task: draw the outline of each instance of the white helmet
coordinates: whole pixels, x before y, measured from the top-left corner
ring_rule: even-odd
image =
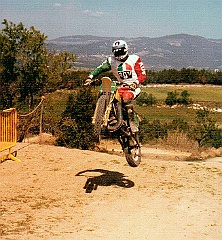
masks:
[[[112,47],[112,51],[116,59],[120,61],[124,59],[127,55],[128,57],[128,47],[126,42],[122,40],[118,40],[114,42]]]

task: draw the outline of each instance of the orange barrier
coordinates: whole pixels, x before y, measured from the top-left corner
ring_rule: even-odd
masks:
[[[15,108],[11,108],[6,110],[0,111],[0,152],[1,152],[8,149],[8,154],[7,154],[0,158],[0,162],[4,161],[5,160],[9,159],[19,162],[21,161],[15,156],[16,154],[13,155],[12,151],[11,153],[12,146],[13,148],[16,144],[17,140],[17,112]]]

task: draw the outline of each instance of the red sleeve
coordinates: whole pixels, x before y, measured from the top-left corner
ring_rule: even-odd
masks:
[[[137,62],[135,64],[135,71],[138,77],[138,81],[141,83],[145,81],[146,77],[146,73],[144,65],[140,58],[138,58]]]

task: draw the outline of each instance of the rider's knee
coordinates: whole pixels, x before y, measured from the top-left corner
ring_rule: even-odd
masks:
[[[123,101],[126,102],[130,102],[134,99],[134,95],[132,91],[125,91],[127,92],[123,92],[122,97]]]

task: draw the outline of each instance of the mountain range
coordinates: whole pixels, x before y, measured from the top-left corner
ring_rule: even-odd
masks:
[[[145,37],[129,38],[120,38],[127,42],[129,46],[129,53],[139,55],[144,63],[146,69],[151,70],[176,69],[187,68],[206,69],[213,70],[217,69],[222,70],[222,39],[210,39],[195,35],[181,34],[177,34],[175,35],[171,35],[154,38]],[[103,37],[87,35],[76,35],[72,36],[66,36],[46,41],[48,50],[54,49],[57,51],[67,51],[76,55],[77,59],[75,65],[75,69],[91,69],[100,65],[102,61],[112,54],[111,51],[112,43],[117,39],[113,37]]]

